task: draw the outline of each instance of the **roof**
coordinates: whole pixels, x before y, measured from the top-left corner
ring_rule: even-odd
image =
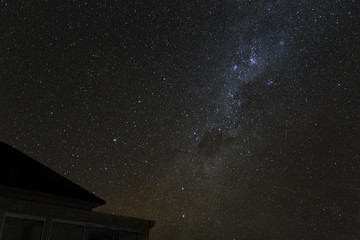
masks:
[[[91,209],[98,206],[104,205],[106,202],[88,191],[59,174],[28,156],[11,146],[3,142],[0,142],[0,195],[54,204],[85,209]]]

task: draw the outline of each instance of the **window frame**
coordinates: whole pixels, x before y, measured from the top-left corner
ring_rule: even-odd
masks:
[[[5,213],[3,216],[2,227],[1,225],[0,232],[0,240],[1,240],[3,234],[3,230],[6,223],[6,217],[16,218],[20,219],[31,220],[42,222],[42,224],[41,235],[40,240],[44,240],[44,234],[46,219],[46,217],[37,216],[25,214],[9,212],[5,212]]]
[[[51,234],[53,223],[57,223],[70,224],[81,226],[83,227],[82,232],[82,240],[84,240],[85,235],[86,227],[91,227],[98,228],[109,229],[113,231],[112,238],[114,240],[115,235],[115,231],[125,231],[133,233],[137,233],[139,237],[140,235],[140,231],[138,230],[121,227],[108,225],[94,223],[78,221],[64,219],[56,218],[52,218],[51,221],[49,233],[49,238],[51,235]]]

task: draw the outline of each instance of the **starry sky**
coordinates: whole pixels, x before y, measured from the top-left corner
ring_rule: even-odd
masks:
[[[155,220],[157,225],[151,232],[151,240],[210,239],[357,239],[360,235],[360,105],[359,16],[354,13],[360,6],[357,0],[316,1],[214,0],[94,1],[0,1],[0,140],[13,146],[107,201],[98,211]]]

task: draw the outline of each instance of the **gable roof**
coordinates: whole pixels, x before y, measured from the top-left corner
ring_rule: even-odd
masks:
[[[59,174],[28,156],[18,150],[3,142],[0,142],[0,195],[24,199],[49,203],[59,205],[84,209],[91,209],[98,206],[104,205],[106,202],[88,191]]]

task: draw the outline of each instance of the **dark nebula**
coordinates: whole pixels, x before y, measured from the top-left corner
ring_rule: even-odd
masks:
[[[98,211],[156,220],[156,226],[151,233],[152,240],[208,239],[358,239],[360,235],[360,54],[358,1],[250,1],[236,0],[214,1],[65,1],[1,1],[0,6],[0,99],[0,140],[10,144],[107,201]]]

